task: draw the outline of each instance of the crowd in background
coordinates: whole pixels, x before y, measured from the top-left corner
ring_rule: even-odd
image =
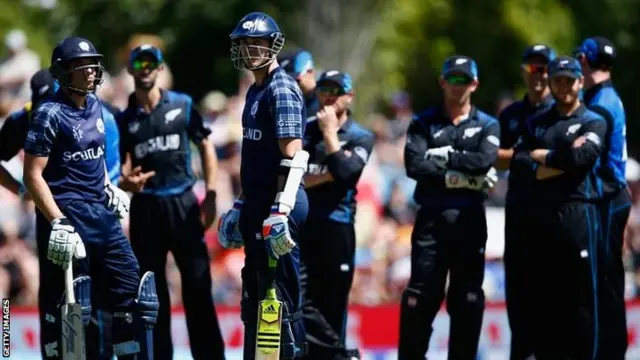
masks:
[[[399,302],[399,297],[410,275],[411,232],[417,209],[412,199],[415,182],[406,176],[403,161],[405,133],[414,112],[409,95],[399,91],[393,98],[389,110],[384,114],[354,114],[356,119],[370,126],[376,137],[374,150],[358,185],[356,224],[357,245],[355,278],[350,300],[355,304],[374,305]],[[38,263],[36,256],[34,203],[20,199],[4,189],[0,189],[0,297],[13,299],[14,304],[37,305]],[[239,192],[240,149],[242,140],[241,118],[245,92],[253,81],[249,72],[240,77],[238,94],[227,94],[215,90],[196,100],[209,128],[219,161],[217,189],[218,215],[229,209]],[[7,33],[4,43],[8,57],[0,61],[0,121],[19,109],[30,99],[29,80],[32,74],[48,63],[48,59],[41,59],[29,49],[27,38],[21,30]],[[504,276],[502,264],[503,234],[503,209],[506,190],[506,174],[502,174],[500,182],[490,193],[487,202],[489,235],[484,289],[489,301],[504,301]],[[207,231],[206,238],[210,253],[214,300],[219,304],[239,305],[241,290],[240,271],[244,262],[243,250],[224,250],[218,244],[215,227]],[[627,175],[634,202],[626,234],[625,258],[627,266],[627,298],[639,297],[640,279],[640,165],[630,158]],[[148,42],[163,50],[163,43],[154,35],[133,36],[118,56],[120,67],[105,76],[105,81],[97,95],[119,110],[126,107],[128,96],[133,90],[133,81],[125,68],[127,53],[137,45]],[[173,305],[181,305],[180,277],[177,268],[169,254],[168,275]],[[4,164],[17,179],[21,179],[23,154]],[[495,115],[514,100],[509,94],[500,94],[496,99],[496,108],[484,110]],[[172,88],[171,68],[167,65],[159,80],[161,87]],[[203,181],[199,181],[194,188],[200,199],[204,197]],[[193,164],[195,172],[199,174],[200,160],[194,155]],[[129,226],[125,220],[125,232]]]

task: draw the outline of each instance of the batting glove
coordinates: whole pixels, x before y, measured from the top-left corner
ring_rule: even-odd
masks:
[[[265,240],[268,253],[272,258],[277,259],[281,256],[291,252],[296,245],[291,236],[289,230],[288,221],[288,217],[283,214],[272,211],[271,215],[263,222],[263,229],[262,231],[264,240]]]
[[[66,217],[62,217],[56,219],[51,222],[52,230],[49,239],[47,256],[53,263],[66,269],[71,263],[73,258],[82,259],[86,257],[86,253],[84,245],[79,235],[75,230]]]
[[[425,159],[435,162],[438,167],[445,168],[449,160],[450,154],[454,152],[454,148],[450,146],[441,147],[430,149],[425,153]]]
[[[128,215],[130,207],[130,199],[127,193],[118,187],[112,184],[107,185],[104,190],[104,191],[107,196],[107,207],[117,215],[119,219],[124,219]]]
[[[231,210],[221,216],[218,223],[218,241],[223,248],[232,249],[241,248],[244,244],[241,233],[239,229],[239,220],[243,202],[240,200],[236,200]]]
[[[485,182],[485,176],[473,176],[462,173],[458,171],[450,170],[446,172],[445,179],[445,183],[447,188],[452,189],[464,189],[477,190],[479,191],[483,189]]]

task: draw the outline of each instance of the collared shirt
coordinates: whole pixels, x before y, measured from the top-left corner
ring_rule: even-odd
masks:
[[[94,94],[87,95],[85,108],[79,108],[61,91],[51,98],[43,100],[36,109],[30,122],[24,147],[25,152],[31,155],[39,157],[48,157],[48,162],[43,172],[43,177],[47,183],[55,200],[59,207],[64,208],[70,201],[79,200],[87,202],[105,202],[104,186],[105,180],[104,150],[105,146],[105,126],[102,116],[102,106]]]
[[[308,174],[317,175],[330,173],[334,180],[311,188],[306,189],[309,201],[309,218],[329,219],[341,223],[353,223],[355,219],[356,203],[355,197],[357,193],[356,186],[373,148],[375,140],[373,133],[356,123],[350,116],[347,121],[342,125],[337,134],[341,149],[327,156],[323,135],[316,120],[308,122],[304,142],[304,149],[310,154]]]
[[[241,159],[241,183],[246,206],[255,204],[259,207],[268,207],[273,203],[278,190],[278,178],[280,163],[283,157],[278,144],[278,139],[303,139],[306,121],[306,114],[303,96],[297,83],[286,74],[282,68],[278,67],[270,73],[261,85],[253,84],[248,90],[244,109],[242,117],[243,137]]]
[[[196,180],[191,167],[191,150],[190,141],[198,144],[210,134],[210,130],[205,129],[201,115],[194,107],[192,99],[189,95],[161,89],[162,96],[158,104],[150,113],[146,113],[142,108],[138,106],[134,94],[130,95],[128,107],[116,117],[121,136],[120,151],[123,157],[127,153],[131,153],[132,167],[141,167],[143,172],[155,171],[156,174],[147,181],[143,193],[159,196],[167,196],[178,195],[190,190]]]
[[[453,170],[474,176],[486,175],[495,161],[500,144],[500,130],[498,122],[491,116],[473,107],[467,119],[462,121],[456,125],[447,116],[442,105],[429,109],[415,116],[410,125],[407,134],[407,142],[405,148],[405,164],[407,175],[418,182],[414,196],[417,203],[423,206],[448,207],[454,207],[483,202],[485,198],[484,192],[467,189],[451,189],[446,187],[445,178],[447,170]],[[450,156],[445,169],[427,158],[428,149],[450,146],[455,150]]]
[[[555,106],[545,112],[531,118],[527,122],[526,130],[516,145],[512,162],[512,167],[523,173],[529,173],[529,181],[527,185],[530,193],[530,203],[534,203],[547,206],[572,201],[593,201],[602,198],[602,183],[592,170],[598,163],[600,157],[604,152],[604,137],[606,133],[607,124],[601,116],[582,105],[569,116],[560,115]],[[546,158],[545,166],[564,171],[561,175],[552,178],[541,180],[536,179],[536,175],[539,165],[532,160],[529,154],[534,149],[550,149],[549,154]],[[580,137],[585,137],[586,141],[582,146],[574,147],[574,141]]]

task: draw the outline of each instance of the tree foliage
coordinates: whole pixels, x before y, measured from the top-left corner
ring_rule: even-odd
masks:
[[[356,81],[357,108],[360,113],[373,111],[380,100],[389,99],[394,92],[405,89],[410,92],[416,110],[436,103],[440,93],[437,84],[441,64],[446,57],[457,53],[473,57],[479,65],[481,85],[473,100],[481,107],[492,114],[498,95],[506,90],[520,97],[523,91],[519,67],[522,50],[528,45],[540,42],[553,46],[561,54],[568,54],[585,37],[599,35],[608,37],[617,44],[619,59],[614,70],[615,83],[625,103],[629,121],[628,137],[636,143],[639,126],[633,120],[640,112],[640,105],[634,102],[635,84],[640,72],[635,63],[640,53],[640,0],[605,0],[596,2],[547,0],[353,0],[348,2],[337,0],[179,0],[97,0],[91,1],[59,0],[56,9],[39,10],[12,0],[0,0],[0,34],[15,26],[25,28],[30,35],[31,46],[39,52],[47,64],[52,45],[67,35],[76,34],[90,38],[107,57],[107,66],[112,69],[118,66],[115,55],[133,33],[152,33],[161,35],[167,45],[166,56],[174,71],[176,88],[198,98],[211,89],[220,89],[229,93],[236,91],[238,74],[229,61],[229,34],[241,16],[252,11],[266,11],[276,19],[287,36],[287,47],[305,47],[313,52],[319,67],[344,69],[352,73]]]

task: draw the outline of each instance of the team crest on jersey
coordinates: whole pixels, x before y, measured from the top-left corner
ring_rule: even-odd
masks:
[[[182,112],[182,108],[178,108],[168,111],[165,115],[165,124],[167,124],[170,122],[174,121],[178,115]]]
[[[259,103],[258,101],[255,101],[252,106],[251,109],[250,113],[252,117],[255,117],[256,114],[258,109]]]
[[[140,126],[140,122],[135,121],[128,124],[128,129],[130,133],[135,133],[139,130]]]
[[[73,136],[76,141],[80,141],[83,137],[83,131],[81,128],[80,130],[81,124],[77,124],[79,125],[73,126],[72,130],[73,132]]]
[[[468,128],[464,130],[463,137],[462,137],[463,139],[467,138],[471,138],[473,137],[481,131],[483,129],[480,127],[475,127],[471,128]]]
[[[105,133],[105,129],[103,120],[100,118],[98,118],[96,123],[96,127],[99,133],[103,134]]]

